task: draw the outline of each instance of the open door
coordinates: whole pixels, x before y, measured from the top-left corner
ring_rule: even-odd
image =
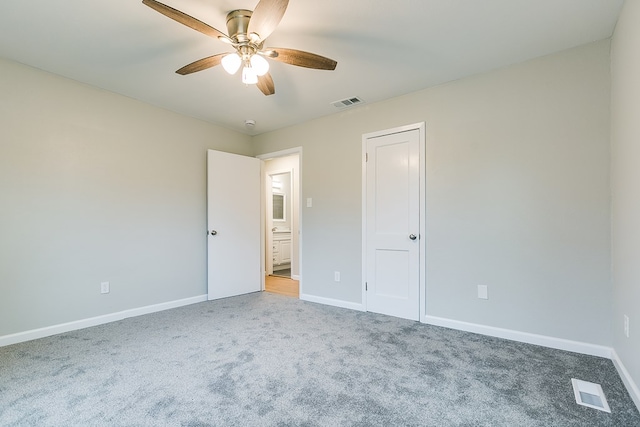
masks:
[[[261,160],[255,158],[211,150],[208,150],[207,199],[208,247],[208,300],[261,291],[262,284],[261,239]]]

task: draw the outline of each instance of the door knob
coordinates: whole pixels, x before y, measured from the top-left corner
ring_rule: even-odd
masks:
[[[417,238],[417,236],[413,234],[410,234],[409,237],[411,240],[416,240]]]
[[[217,231],[215,230],[213,230],[209,233],[213,236],[217,235]]]

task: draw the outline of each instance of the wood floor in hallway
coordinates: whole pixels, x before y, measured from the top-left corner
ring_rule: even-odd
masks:
[[[292,297],[299,298],[299,281],[288,278],[267,275],[265,278],[265,291],[273,293]]]

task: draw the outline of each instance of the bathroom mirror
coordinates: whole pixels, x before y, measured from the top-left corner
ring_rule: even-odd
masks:
[[[285,194],[273,192],[273,202],[272,204],[273,208],[272,219],[275,221],[286,221],[286,211],[285,207],[286,205]]]

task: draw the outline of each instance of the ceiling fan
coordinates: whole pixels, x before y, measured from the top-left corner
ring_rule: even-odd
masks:
[[[312,53],[288,48],[264,48],[264,41],[276,28],[283,16],[288,5],[288,0],[260,0],[253,11],[242,9],[232,11],[227,14],[227,25],[228,35],[191,16],[155,0],[142,0],[143,4],[174,20],[206,35],[219,39],[235,48],[235,52],[226,52],[207,57],[193,62],[177,70],[178,74],[185,75],[204,70],[220,64],[230,74],[234,74],[242,67],[242,81],[246,84],[256,84],[262,93],[268,96],[275,93],[274,83],[269,71],[269,64],[266,58],[301,67],[324,70],[335,70],[337,61]]]

